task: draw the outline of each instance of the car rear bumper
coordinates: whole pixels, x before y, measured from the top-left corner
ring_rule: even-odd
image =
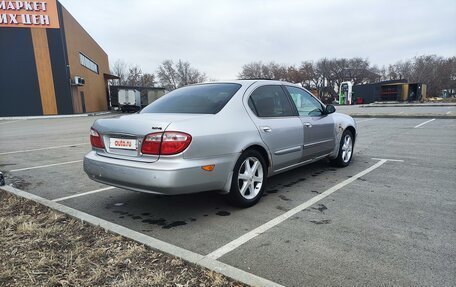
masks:
[[[99,155],[94,151],[90,151],[84,158],[84,170],[91,179],[99,182],[118,187],[138,191],[159,194],[166,194],[170,195],[179,194],[193,193],[211,190],[224,190],[238,155],[236,154],[220,156],[216,158],[191,160],[182,158],[162,159],[152,163],[148,163],[117,159]],[[214,170],[210,172],[202,169],[201,166],[215,164]]]

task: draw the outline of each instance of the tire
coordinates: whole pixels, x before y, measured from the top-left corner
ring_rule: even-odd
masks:
[[[353,155],[353,153],[354,141],[352,132],[348,130],[345,130],[342,135],[341,140],[339,146],[339,150],[337,158],[331,160],[331,164],[338,167],[345,167],[349,165],[352,159]]]
[[[246,150],[239,158],[234,167],[231,188],[227,196],[228,201],[233,205],[244,208],[253,206],[260,200],[264,192],[267,176],[267,167],[263,157],[257,150]]]

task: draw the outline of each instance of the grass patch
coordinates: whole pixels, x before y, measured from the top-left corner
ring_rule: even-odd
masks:
[[[142,286],[246,286],[217,273],[184,261],[178,258],[156,251],[136,242],[111,233],[99,227],[93,226],[50,209],[35,202],[20,198],[0,190],[0,286],[113,286],[117,287]]]

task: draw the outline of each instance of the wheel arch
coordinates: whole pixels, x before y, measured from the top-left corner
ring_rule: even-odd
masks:
[[[266,149],[263,146],[256,144],[253,145],[251,145],[248,147],[243,149],[242,152],[244,152],[248,150],[253,150],[257,151],[262,155],[264,160],[266,161],[266,164],[269,172],[272,166],[272,161],[270,155]]]
[[[355,143],[356,139],[356,135],[357,136],[355,127],[351,126],[347,126],[345,130],[349,130],[352,134],[353,136],[353,140]]]
[[[355,126],[351,123],[345,123],[343,122],[335,125],[335,140],[334,149],[332,153],[329,157],[331,159],[337,158],[337,157],[339,153],[339,148],[340,142],[342,138],[342,134],[347,130],[348,130],[352,133],[353,137],[353,141],[355,144],[357,136],[357,132]]]
[[[270,175],[269,174],[272,169],[272,160],[267,148],[257,143],[253,143],[241,149],[241,151],[237,157],[233,164],[233,169],[235,164],[239,159],[244,152],[248,150],[254,150],[260,153],[265,161],[267,166],[266,177]],[[230,191],[231,184],[232,180],[233,172],[232,170],[228,175],[224,187],[221,192],[223,194],[228,194]]]

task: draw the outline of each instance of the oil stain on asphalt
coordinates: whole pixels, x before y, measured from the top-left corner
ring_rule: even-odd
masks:
[[[230,212],[226,211],[219,211],[215,214],[221,216],[227,216],[231,214]]]
[[[279,195],[279,198],[285,201],[290,201],[292,200],[284,195]]]
[[[285,187],[291,187],[298,183],[306,180],[306,178],[301,178],[297,180],[289,183],[287,184],[282,185]]]
[[[281,211],[289,211],[290,209],[284,207],[279,205],[280,206],[276,206],[276,210],[277,209]]]
[[[323,213],[325,209],[326,211],[328,208],[323,204],[319,204],[315,207],[312,207],[312,209],[317,210]]]
[[[169,221],[164,218],[142,218],[145,217],[151,217],[151,214],[148,212],[141,213],[142,216],[137,215],[130,213],[126,211],[118,210],[112,210],[112,212],[119,215],[118,218],[123,219],[128,217],[134,220],[141,220],[141,222],[151,225],[159,226],[163,229],[169,229],[180,226],[187,225],[188,223],[197,221],[197,219],[193,217],[188,218],[187,220],[183,220]],[[221,216],[228,216],[232,214],[228,211],[220,210],[215,213],[216,215]],[[111,209],[111,206],[106,206],[106,209]],[[208,214],[204,214],[203,217],[208,217]],[[218,209],[220,208],[215,208]],[[145,231],[147,230],[142,230]]]
[[[331,223],[331,220],[325,219],[327,220],[313,221],[309,221],[312,223],[319,225],[323,224],[327,224]]]
[[[148,224],[161,226],[162,229],[170,229],[178,226],[182,226],[187,224],[187,222],[182,220],[170,222],[169,223],[163,218],[159,218],[161,219],[145,219],[141,221],[144,223],[148,223]]]
[[[170,229],[179,226],[185,225],[188,223],[185,221],[181,220],[169,222],[166,219],[162,218],[156,219],[150,218],[144,219],[141,216],[129,213],[129,212],[118,210],[113,210],[112,212],[120,215],[119,218],[124,219],[122,218],[129,217],[134,220],[141,220],[141,222],[146,223],[151,225],[155,225],[159,226],[164,229]],[[143,213],[140,215],[145,216],[150,216],[150,213]],[[193,222],[197,219],[193,218],[188,219]]]

